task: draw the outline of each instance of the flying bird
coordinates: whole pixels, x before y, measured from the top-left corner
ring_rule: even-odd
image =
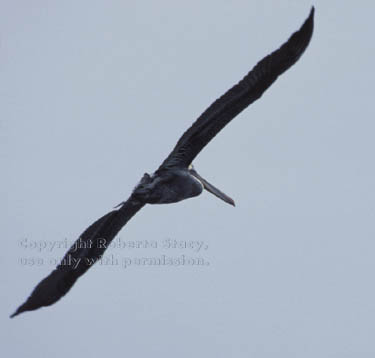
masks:
[[[312,7],[310,14],[299,30],[294,33],[281,47],[264,58],[239,82],[213,103],[192,125],[181,137],[172,151],[152,175],[146,173],[131,193],[130,197],[91,225],[83,232],[55,269],[37,285],[28,298],[10,317],[14,317],[22,312],[34,310],[44,306],[52,305],[67,293],[78,279],[82,275],[103,255],[106,248],[126,223],[146,204],[161,204],[174,203],[200,195],[204,189],[231,205],[236,205],[232,199],[200,176],[192,165],[193,160],[208,143],[235,117],[264,93],[280,75],[296,63],[307,47],[312,36],[314,19],[314,7]],[[66,262],[74,262],[74,265],[67,265]]]

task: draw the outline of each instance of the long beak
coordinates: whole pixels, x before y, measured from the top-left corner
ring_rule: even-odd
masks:
[[[234,200],[209,183],[197,173],[194,169],[190,169],[191,174],[195,176],[203,185],[204,189],[205,189],[211,193],[224,201],[229,204],[235,206],[235,204]]]

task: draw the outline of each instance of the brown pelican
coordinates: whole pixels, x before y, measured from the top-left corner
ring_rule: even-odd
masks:
[[[69,291],[79,277],[85,273],[103,254],[106,248],[103,244],[103,238],[108,245],[128,221],[146,204],[154,204],[173,203],[200,195],[204,189],[233,206],[235,201],[202,178],[193,167],[191,163],[200,152],[226,124],[253,102],[260,98],[267,88],[284,72],[296,63],[307,47],[312,36],[313,29],[314,7],[312,7],[310,14],[300,29],[296,32],[278,49],[264,58],[238,83],[212,104],[193,124],[181,137],[172,151],[159,167],[154,174],[150,175],[146,173],[132,192],[128,200],[124,201],[113,210],[99,219],[86,229],[65,256],[60,264],[44,279],[37,285],[27,300],[10,316],[13,317],[23,312],[37,309],[43,306],[49,306],[57,301]],[[71,265],[65,264],[72,261],[79,264]]]

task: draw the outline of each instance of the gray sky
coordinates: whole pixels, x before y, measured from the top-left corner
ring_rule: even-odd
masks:
[[[8,316],[24,301],[36,284],[51,271],[53,259],[62,258],[65,247],[38,250],[30,245],[74,240],[93,221],[127,197],[144,172],[153,172],[173,147],[179,137],[211,102],[244,76],[263,57],[281,45],[305,20],[313,3],[309,1],[137,1],[4,1],[0,2],[0,152],[2,175],[0,210],[2,218],[1,283],[0,327],[2,352],[5,357],[66,357],[73,352],[93,357],[118,355],[168,357],[374,357],[375,302],[374,155],[374,122],[373,89],[374,78],[373,1],[356,2],[315,0],[316,20],[313,40],[300,61],[277,81],[261,99],[241,114],[214,139],[194,163],[199,173],[236,200],[236,209],[208,194],[173,205],[145,207],[120,233],[121,242],[157,241],[158,249],[110,248],[105,255],[119,260],[119,265],[96,264],[58,304],[8,320]],[[123,258],[156,257],[164,254],[173,257],[202,257],[209,265],[154,266],[133,264],[125,268]],[[180,242],[204,241],[203,250],[161,248],[166,238]],[[32,258],[43,260],[42,264],[31,263]]]

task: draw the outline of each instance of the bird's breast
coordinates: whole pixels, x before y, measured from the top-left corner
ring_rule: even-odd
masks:
[[[203,184],[199,180],[194,177],[187,171],[180,170],[182,171],[171,172],[167,175],[161,176],[155,180],[153,189],[152,190],[147,201],[149,203],[154,204],[158,204],[173,203],[193,197],[198,196],[203,190]]]

